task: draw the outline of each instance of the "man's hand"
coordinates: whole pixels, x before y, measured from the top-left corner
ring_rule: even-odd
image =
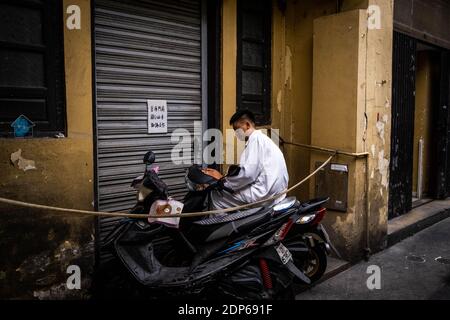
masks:
[[[223,176],[220,172],[214,169],[208,168],[204,168],[206,169],[202,169],[202,172],[218,180],[220,180]]]

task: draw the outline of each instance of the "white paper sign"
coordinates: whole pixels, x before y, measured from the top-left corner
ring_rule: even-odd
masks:
[[[148,133],[167,133],[167,100],[147,100],[148,112]]]

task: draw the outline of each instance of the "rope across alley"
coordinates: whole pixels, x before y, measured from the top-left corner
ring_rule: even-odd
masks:
[[[116,217],[142,219],[153,218],[173,218],[178,217],[182,218],[212,215],[230,212],[254,207],[273,200],[298,188],[310,179],[331,162],[334,157],[339,154],[360,158],[369,154],[367,153],[352,153],[300,144],[291,143],[282,141],[283,144],[290,144],[299,147],[304,147],[323,152],[332,153],[325,162],[307,176],[297,183],[284,191],[271,197],[247,204],[223,209],[176,214],[160,214],[156,215],[144,214],[137,214],[121,212],[112,212],[96,211],[75,209],[52,206],[38,204],[21,201],[0,197],[0,203],[34,209],[48,210],[49,211],[63,213],[70,213],[80,215],[87,215],[99,217]]]

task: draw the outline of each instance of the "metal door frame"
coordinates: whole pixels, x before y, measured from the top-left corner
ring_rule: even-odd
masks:
[[[436,146],[437,169],[436,176],[436,197],[439,199],[447,198],[450,194],[450,110],[449,112],[450,104],[450,50],[444,49],[441,51],[440,68],[441,73],[440,77],[439,108],[437,111],[436,136],[438,139]]]

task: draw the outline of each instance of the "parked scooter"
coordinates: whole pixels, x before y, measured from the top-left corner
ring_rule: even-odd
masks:
[[[227,297],[251,299],[270,299],[293,298],[293,282],[311,284],[319,279],[325,271],[327,263],[327,255],[330,251],[330,241],[325,229],[319,224],[327,211],[322,206],[329,198],[315,199],[301,204],[295,197],[288,197],[277,204],[237,211],[219,216],[181,218],[175,227],[163,223],[151,222],[140,219],[123,219],[106,238],[101,251],[110,254],[111,258],[99,267],[95,282],[96,293],[104,297],[108,294],[116,298],[119,292],[129,298],[157,297],[161,298],[170,296],[211,297],[217,298],[221,295]],[[132,185],[137,191],[137,203],[130,212],[148,214],[157,201],[170,201],[167,185],[158,177],[158,167],[153,166],[155,155],[150,151],[144,156],[145,174],[133,181]],[[207,210],[209,193],[213,190],[233,191],[225,188],[221,182],[202,172],[202,166],[192,165],[185,176],[189,191],[183,201],[183,213]],[[239,166],[232,166],[227,175],[239,174]]]

